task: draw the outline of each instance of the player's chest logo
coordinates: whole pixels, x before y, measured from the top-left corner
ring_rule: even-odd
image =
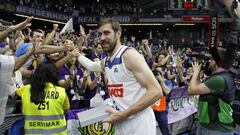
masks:
[[[109,83],[108,87],[108,91],[110,96],[113,97],[124,97],[124,95],[123,84],[112,84],[110,85]]]

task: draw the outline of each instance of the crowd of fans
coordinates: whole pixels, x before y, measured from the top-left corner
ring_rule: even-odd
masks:
[[[23,27],[15,28],[16,32],[8,33],[1,44],[1,54],[4,55],[13,56],[19,58],[26,55],[25,61],[27,61],[24,65],[15,70],[12,80],[13,80],[14,91],[20,88],[24,88],[33,82],[35,70],[41,70],[37,67],[45,64],[52,63],[58,68],[59,74],[57,81],[58,85],[66,89],[66,92],[70,102],[70,109],[87,109],[91,107],[95,107],[97,104],[97,97],[104,99],[109,98],[106,86],[106,75],[95,72],[90,72],[88,71],[78,63],[77,58],[79,56],[79,52],[83,54],[90,59],[94,61],[98,61],[106,57],[106,54],[103,52],[102,47],[98,40],[98,37],[94,37],[90,34],[86,34],[84,29],[81,25],[79,28],[80,33],[65,33],[62,35],[59,34],[57,24],[53,24],[53,29],[48,33],[47,33],[41,29],[32,30],[29,24]],[[186,48],[186,50],[174,49],[174,46],[167,47],[166,42],[162,42],[162,47],[158,48],[159,50],[152,54],[152,52],[148,39],[142,39],[132,46],[145,58],[149,66],[153,71],[157,71],[156,77],[160,78],[173,87],[177,87],[187,85],[192,73],[192,69],[188,66],[192,59],[192,52],[190,48]],[[6,115],[14,113],[21,113],[21,107],[17,104],[17,100],[22,100],[13,92],[8,97],[8,102],[6,108]],[[5,27],[5,29],[14,29],[11,26],[9,27]],[[28,31],[23,34],[22,30]],[[44,77],[44,72],[41,73]]]
[[[86,2],[80,2],[82,1],[73,4],[73,0],[61,0],[55,1],[47,0],[41,1],[33,0],[35,1],[25,0],[18,0],[16,5],[27,6],[32,8],[36,8],[51,11],[55,11],[67,13],[72,13],[73,11],[74,10],[79,12],[79,15],[87,14],[88,15],[109,15],[107,14],[114,15],[131,15],[138,12],[138,10],[141,14],[142,10],[142,9],[134,3],[128,2],[118,2],[114,3],[108,2],[107,3],[102,1],[94,3]]]
[[[33,17],[28,17],[25,21],[15,25],[7,22],[1,21],[0,34],[0,56],[13,56],[16,60],[10,84],[14,87],[7,96],[7,103],[5,113],[6,115],[16,113],[25,112],[21,110],[21,100],[20,96],[24,95],[22,91],[31,85],[35,88],[44,87],[45,84],[41,79],[52,79],[48,82],[54,83],[54,88],[56,85],[59,92],[66,92],[66,97],[63,93],[64,99],[60,104],[64,104],[65,110],[84,109],[88,109],[97,106],[99,102],[109,98],[109,92],[107,88],[107,79],[105,73],[94,72],[90,72],[79,63],[78,59],[81,54],[95,62],[104,59],[107,55],[103,50],[97,32],[87,33],[82,25],[79,26],[79,32],[66,32],[62,34],[59,33],[58,24],[53,24],[52,30],[32,29],[30,22]],[[224,58],[221,56],[220,60],[208,53],[208,51],[203,49],[206,45],[205,41],[197,40],[197,44],[201,49],[190,48],[193,46],[184,45],[185,41],[177,41],[183,43],[183,46],[178,46],[170,42],[172,40],[165,37],[153,37],[154,40],[146,38],[141,39],[132,36],[130,41],[123,35],[122,44],[127,46],[135,48],[145,60],[161,86],[165,97],[165,103],[168,101],[172,89],[180,87],[185,87],[190,94],[198,95],[202,94],[200,102],[207,101],[204,97],[217,91],[218,80],[210,85],[209,82],[216,79],[215,74],[207,74],[203,69],[208,61],[215,63],[215,67],[212,67],[212,71],[217,70],[225,71],[225,65],[231,66],[231,59]],[[42,1],[18,0],[15,4],[29,7],[70,13],[74,10],[78,10],[79,14],[95,14],[106,15],[110,13],[114,15],[131,14],[140,14],[144,11],[138,4],[122,4],[118,3],[104,4],[101,3],[76,5],[70,0],[60,0],[54,1],[46,0]],[[166,103],[165,110],[154,110],[156,116],[161,116],[156,118],[159,124],[161,131],[165,134],[169,134],[167,122],[167,111],[168,107]],[[38,96],[42,97],[54,98],[55,94],[47,95],[38,95],[37,91],[31,94],[36,96],[30,99],[36,104],[39,104],[41,111],[41,100]],[[226,88],[226,90],[231,90],[231,93],[225,93],[231,96],[231,102],[233,101],[235,89],[234,84]],[[161,11],[157,9],[152,9],[151,15],[157,14]],[[231,82],[226,84],[234,83],[232,77],[228,76],[226,82]],[[239,69],[238,57],[233,66]],[[231,115],[232,111],[225,111],[227,116]],[[203,114],[198,120],[205,120]],[[39,81],[40,87],[37,82],[37,77],[41,78]],[[219,44],[220,48],[225,43],[220,42]],[[225,85],[225,78],[220,80]],[[178,36],[174,40],[181,40]],[[46,85],[52,89],[53,85]],[[70,102],[70,105],[67,104],[67,98]],[[59,73],[51,72],[52,69]],[[230,44],[236,46],[236,42]],[[225,91],[225,87],[219,89]],[[227,107],[231,105],[223,103]],[[233,123],[232,117],[229,123]],[[201,105],[199,110],[204,109]],[[228,71],[226,71],[229,76],[230,74]],[[207,81],[208,77],[212,78]],[[216,109],[213,113],[217,113]],[[207,82],[206,85],[202,82]],[[63,115],[63,110],[60,115]],[[203,91],[196,91],[203,89]],[[34,87],[33,82],[36,84]],[[35,74],[37,72],[39,76]],[[219,122],[225,122],[225,120]]]
[[[110,1],[101,1],[97,2],[87,1],[89,2],[81,1],[77,2],[77,3],[72,0],[58,0],[54,1],[48,0],[32,0],[34,1],[28,0],[19,0],[15,1],[0,1],[1,5],[3,5],[13,8],[12,6],[25,6],[37,9],[45,10],[50,11],[66,13],[70,14],[78,12],[78,15],[86,15],[90,16],[99,15],[103,16],[106,15],[129,15],[138,17],[167,17],[164,15],[170,15],[170,18],[174,16],[179,17],[182,13],[186,14],[188,12],[182,11],[174,11],[168,10],[167,2],[157,3],[157,5],[152,5],[148,7],[143,3],[135,0],[129,1],[115,1],[117,2],[113,3]],[[194,14],[207,14],[209,13],[209,9],[207,7],[203,6],[199,3],[197,4],[199,9],[199,10],[188,11]],[[228,16],[228,14],[226,14],[226,10],[221,8],[222,5],[216,5],[216,10],[222,11],[221,12],[220,16]],[[6,10],[4,7],[1,9]]]
[[[88,58],[94,61],[99,61],[107,56],[103,51],[97,35],[91,33],[87,34],[83,26],[79,25],[79,33],[75,32],[66,32],[60,35],[59,33],[57,24],[53,24],[53,29],[44,31],[43,29],[32,29],[29,23],[30,17],[22,23],[27,23],[23,28],[21,25],[7,26],[1,25],[1,31],[6,32],[5,37],[1,35],[0,50],[0,54],[3,55],[13,56],[17,58],[24,57],[25,64],[21,66],[15,67],[14,74],[12,78],[14,89],[17,90],[22,86],[30,84],[35,71],[39,64],[46,64],[50,63],[55,65],[59,73],[57,80],[57,84],[65,89],[70,102],[70,109],[87,109],[96,106],[96,96],[105,99],[109,98],[106,86],[106,76],[103,74],[95,72],[90,72],[80,65],[77,59],[80,53],[84,55]],[[204,65],[207,59],[206,50],[194,50],[187,46],[176,46],[170,43],[169,39],[161,37],[154,44],[148,39],[140,39],[133,37],[129,43],[123,35],[122,44],[135,48],[145,59],[148,65],[152,70],[155,76],[162,86],[167,85],[166,90],[162,89],[167,97],[171,89],[178,87],[188,87],[193,74],[192,61],[199,61]],[[108,12],[112,12],[116,16],[119,12],[124,13],[135,13],[137,9],[132,9],[129,5],[127,6],[116,4],[117,6],[101,7],[101,4],[97,5],[99,9],[94,8],[90,5],[87,4],[79,7],[79,13],[99,13],[100,9],[103,16]],[[74,8],[71,2],[66,3],[61,0],[59,1],[49,1],[47,0],[41,4],[37,1],[19,0],[20,5],[26,5],[32,7],[38,6],[39,7],[62,11],[71,12]],[[8,102],[6,108],[6,114],[21,113],[16,101],[16,100],[21,99],[13,92],[8,97]],[[205,80],[208,76],[202,72],[200,72],[201,80]],[[202,47],[207,45],[202,41],[198,40],[197,44]],[[166,126],[161,128],[162,131]]]
[[[79,108],[90,107],[90,100],[97,92],[104,91],[104,98],[107,98],[107,92],[104,83],[104,76],[93,72],[88,72],[80,65],[76,59],[78,52],[77,50],[72,49],[66,52],[49,53],[52,51],[40,46],[45,45],[49,45],[51,50],[51,46],[63,46],[65,49],[69,46],[77,48],[82,53],[89,58],[95,61],[103,59],[106,55],[102,50],[100,43],[98,43],[98,39],[90,34],[86,34],[82,25],[79,29],[80,33],[66,33],[60,36],[58,31],[58,25],[54,24],[51,32],[47,33],[41,29],[33,30],[28,27],[26,28],[28,32],[24,34],[20,29],[9,35],[5,40],[0,43],[0,52],[4,55],[11,55],[17,57],[24,55],[28,51],[31,46],[35,46],[36,50],[35,51],[36,54],[31,57],[26,64],[21,67],[18,71],[20,78],[17,78],[19,86],[28,84],[30,82],[31,76],[39,63],[54,63],[59,69],[60,74],[59,79],[59,85],[67,89],[69,99],[74,102],[76,101],[78,105],[71,106],[72,109]],[[198,57],[202,54],[206,53],[206,50],[198,50],[194,51],[190,48],[185,46],[185,47],[178,48],[168,43],[168,39],[159,40],[157,47],[155,48],[149,43],[149,39],[143,39],[136,41],[127,42],[123,40],[123,44],[136,48],[141,53],[148,63],[150,68],[153,70],[160,70],[165,79],[171,82],[175,86],[187,85],[191,75],[191,69],[189,70],[192,60],[199,58],[204,61],[203,57]]]
[[[102,50],[102,46],[98,43],[97,37],[93,37],[89,34],[85,34],[84,29],[81,25],[80,29],[80,33],[66,33],[60,36],[58,30],[58,25],[54,24],[51,32],[47,33],[40,29],[32,30],[28,27],[28,33],[23,34],[21,31],[17,31],[7,37],[1,44],[1,55],[9,55],[17,57],[20,57],[27,53],[30,48],[31,51],[31,46],[35,46],[34,56],[29,57],[28,62],[15,72],[15,76],[12,78],[16,81],[15,83],[16,89],[24,85],[29,84],[33,74],[39,63],[54,63],[58,69],[60,74],[58,78],[58,85],[66,89],[67,94],[70,101],[70,109],[84,109],[94,107],[94,101],[90,101],[98,94],[104,99],[108,98],[108,92],[104,80],[104,75],[97,73],[88,71],[78,63],[77,58],[79,51],[94,61],[98,61],[107,56]],[[128,46],[134,47],[143,55],[149,66],[157,74],[155,74],[159,81],[162,80],[171,88],[178,87],[187,86],[191,78],[193,71],[191,64],[191,62],[198,59],[204,63],[204,58],[199,58],[200,52],[194,52],[189,48],[176,48],[168,44],[167,40],[160,41],[157,50],[152,50],[152,45],[148,43],[149,39],[143,39],[135,43]],[[5,114],[20,113],[21,111],[17,109],[16,100],[18,97],[13,93],[9,96]],[[63,46],[64,50],[59,50],[55,53],[51,53],[51,50],[46,50],[40,46],[48,45],[53,46]],[[202,73],[202,80],[207,77]]]

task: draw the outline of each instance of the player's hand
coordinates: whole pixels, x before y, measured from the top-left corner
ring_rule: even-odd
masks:
[[[112,108],[109,108],[105,111],[108,112],[110,114],[108,118],[104,119],[103,122],[107,122],[112,124],[120,122],[126,119],[127,119],[127,115],[126,117],[122,111],[118,111]]]

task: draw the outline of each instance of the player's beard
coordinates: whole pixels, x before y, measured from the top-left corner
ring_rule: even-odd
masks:
[[[102,43],[102,47],[103,51],[107,53],[111,53],[114,49],[117,43],[117,38],[115,34],[113,40],[112,40],[108,42],[104,41]]]

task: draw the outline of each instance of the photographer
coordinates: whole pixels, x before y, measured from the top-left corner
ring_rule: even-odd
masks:
[[[199,124],[197,130],[197,135],[215,135],[220,134],[229,135],[233,135],[233,129],[234,131],[231,105],[235,95],[234,81],[232,76],[228,70],[228,69],[232,64],[233,57],[229,54],[233,54],[233,52],[229,53],[231,47],[229,44],[227,51],[220,50],[214,49],[210,49],[212,56],[207,62],[205,70],[205,74],[209,75],[208,79],[201,83],[200,78],[201,64],[197,61],[193,61],[192,65],[193,67],[193,73],[188,89],[189,94],[196,95],[200,95],[199,99],[198,108],[198,120]],[[228,59],[223,59],[227,56],[228,54]]]

